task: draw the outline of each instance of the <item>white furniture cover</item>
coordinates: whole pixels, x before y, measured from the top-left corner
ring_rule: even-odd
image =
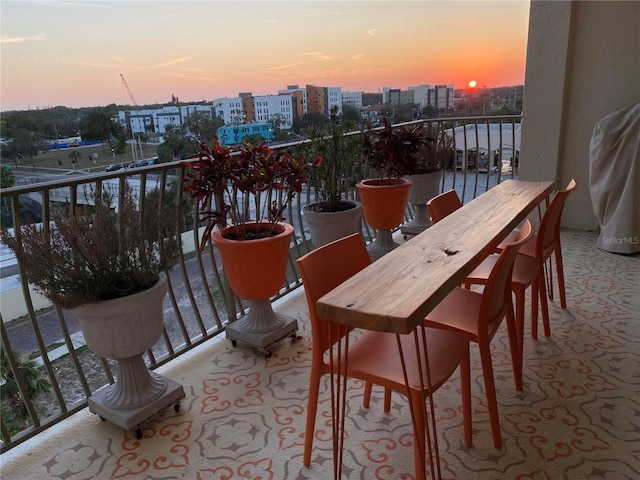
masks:
[[[593,208],[601,229],[596,245],[601,249],[615,253],[631,254],[640,251],[640,167],[639,163],[640,149],[640,101],[628,107],[610,114],[598,121],[595,126],[590,145],[590,188]]]

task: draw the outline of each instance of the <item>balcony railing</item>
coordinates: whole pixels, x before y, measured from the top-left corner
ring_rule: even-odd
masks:
[[[17,264],[18,275],[3,275],[0,317],[2,350],[4,354],[2,366],[2,392],[1,451],[4,452],[85,407],[90,396],[101,387],[114,381],[115,363],[95,356],[86,346],[76,320],[70,312],[51,305],[30,287]],[[224,332],[225,325],[245,314],[246,304],[229,290],[212,242],[202,253],[197,247],[202,228],[198,228],[196,209],[183,214],[182,249],[178,266],[170,271],[169,292],[164,301],[165,330],[161,340],[146,354],[146,362],[152,369],[172,360],[203,342]],[[441,191],[455,189],[466,203],[504,179],[517,177],[520,116],[503,117],[477,117],[433,119],[425,121],[434,127],[455,132],[456,159],[443,176]],[[78,175],[6,189],[0,192],[1,207],[12,213],[14,220],[20,213],[20,200],[35,201],[42,206],[42,222],[49,222],[51,210],[58,204],[81,204],[87,201],[84,194],[85,188],[121,189],[125,181],[137,191],[140,202],[144,202],[145,194],[154,189],[177,194],[185,177],[185,168],[179,161],[117,172]],[[290,251],[291,260],[284,285],[274,300],[302,285],[293,260],[313,249],[301,211],[302,205],[313,201],[313,191],[307,190],[290,205],[286,216],[295,229]],[[20,363],[31,359],[51,385],[50,393],[34,396],[30,394],[30,379],[23,376]],[[17,267],[10,251],[2,246],[2,266],[4,271]],[[374,232],[363,223],[362,236],[369,243]],[[409,204],[405,220],[412,220],[415,209]],[[20,414],[4,414],[10,410],[21,410]]]

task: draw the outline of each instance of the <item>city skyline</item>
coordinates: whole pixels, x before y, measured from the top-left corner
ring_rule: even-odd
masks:
[[[184,102],[210,101],[220,97],[234,97],[247,90],[255,95],[272,95],[292,84],[338,86],[344,91],[381,92],[383,87],[402,88],[423,84],[454,84],[457,90],[476,80],[478,87],[524,84],[529,1],[364,1],[344,2],[194,1],[28,2],[4,1],[0,3],[1,23],[1,64],[0,107],[2,111],[46,108],[61,105],[74,108],[114,104],[131,104],[131,98],[121,82],[124,76],[137,105],[166,104],[173,94]]]

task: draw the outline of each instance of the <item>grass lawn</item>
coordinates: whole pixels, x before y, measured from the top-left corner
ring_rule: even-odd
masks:
[[[34,157],[33,162],[30,158],[19,160],[17,166],[23,168],[33,168],[35,162],[35,167],[41,169],[41,168],[67,171],[74,169],[71,161],[70,154],[75,151],[81,154],[76,165],[76,169],[88,171],[104,171],[105,167],[113,163],[131,163],[134,159],[131,145],[127,145],[126,151],[122,154],[118,154],[113,157],[107,145],[95,145],[93,146],[66,148],[42,153]],[[137,152],[138,158],[149,158],[157,155],[157,144],[148,144],[142,147],[142,156],[140,156],[139,146]],[[6,161],[3,158],[3,163],[11,164],[16,166],[14,160]]]

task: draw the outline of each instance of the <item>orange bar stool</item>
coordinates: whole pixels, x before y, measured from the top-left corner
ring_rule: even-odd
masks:
[[[566,308],[566,293],[561,246],[560,227],[562,214],[569,194],[579,187],[576,180],[572,179],[564,190],[557,191],[548,205],[540,222],[540,226],[532,239],[520,248],[520,255],[534,259],[538,263],[539,273],[539,298],[542,309],[544,336],[550,337],[550,328],[547,298],[553,301],[554,297],[553,292],[552,256],[555,263],[558,282],[558,288],[561,308]],[[538,330],[537,316],[532,313],[532,338],[536,339]],[[538,307],[532,296],[532,308]],[[513,232],[507,241],[517,232]]]
[[[362,380],[366,383],[380,385],[389,391],[394,391],[408,397],[414,431],[414,449],[416,478],[425,479],[425,455],[434,451],[429,432],[426,407],[427,396],[443,385],[460,364],[463,402],[470,397],[470,378],[469,343],[466,336],[438,328],[426,328],[421,324],[413,334],[401,335],[378,331],[364,330],[355,338],[349,340],[347,352],[340,349],[340,344],[352,329],[316,315],[316,302],[324,295],[371,263],[369,254],[359,234],[353,234],[320,247],[297,260],[307,299],[312,330],[312,361],[303,460],[305,466],[310,467],[321,378],[324,374],[341,375]],[[344,402],[332,408],[334,429],[340,418],[335,417],[337,411],[345,411]],[[471,418],[464,416],[465,438],[471,438]],[[416,359],[417,355],[428,360],[426,369]],[[337,390],[336,383],[332,381],[332,391]],[[426,462],[433,469],[433,462]]]
[[[501,448],[502,444],[490,347],[490,343],[502,321],[506,317],[512,361],[517,390],[522,390],[522,368],[512,301],[511,280],[514,263],[520,247],[534,236],[532,223],[527,220],[519,232],[514,242],[507,244],[496,260],[485,287],[481,293],[456,286],[427,316],[424,323],[427,327],[458,333],[467,337],[468,341],[474,341],[479,347],[494,447]],[[465,421],[471,422],[471,398],[463,393],[463,409]],[[471,430],[470,425],[465,425],[465,444],[472,445],[472,437],[466,433]]]

